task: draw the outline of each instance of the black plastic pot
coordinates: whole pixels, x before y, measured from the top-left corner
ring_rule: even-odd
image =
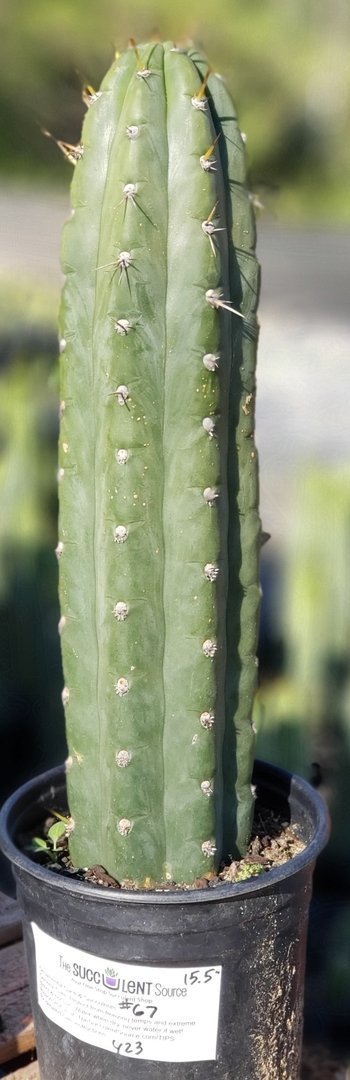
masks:
[[[314,864],[329,835],[328,812],[320,796],[307,783],[277,768],[257,763],[254,778],[262,804],[279,808],[307,843],[304,851],[286,864],[243,883],[179,892],[121,892],[63,877],[35,864],[20,849],[20,834],[42,819],[49,807],[65,805],[64,769],[52,770],[21,788],[4,806],[0,821],[2,848],[13,864],[19,900],[24,914],[24,933],[28,958],[41,1080],[256,1080],[298,1080],[300,1072],[305,954],[308,914]]]

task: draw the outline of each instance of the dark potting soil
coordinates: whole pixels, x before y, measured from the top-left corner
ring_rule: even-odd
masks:
[[[220,867],[218,873],[209,872],[195,880],[193,884],[157,883],[150,879],[146,879],[142,886],[135,886],[134,881],[126,879],[120,882],[110,875],[103,866],[97,865],[87,868],[76,868],[71,862],[68,845],[69,825],[66,834],[57,842],[57,849],[54,853],[48,837],[49,829],[58,819],[51,814],[43,821],[40,831],[36,830],[19,838],[20,846],[38,862],[55,873],[109,888],[133,890],[142,888],[146,890],[166,891],[201,888],[212,888],[224,882],[232,883],[240,882],[265,873],[276,866],[280,866],[304,850],[306,844],[298,837],[297,826],[289,824],[278,811],[258,806],[255,813],[251,840],[245,857],[238,860],[231,859],[227,864]],[[38,835],[49,844],[47,850],[33,851],[33,841]]]

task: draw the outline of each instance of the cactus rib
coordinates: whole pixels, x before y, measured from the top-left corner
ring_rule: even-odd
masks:
[[[255,656],[258,597],[259,520],[257,513],[257,458],[253,440],[257,277],[252,216],[244,175],[243,150],[230,98],[199,54],[181,53],[169,43],[130,48],[115,62],[89,108],[82,133],[83,158],[77,162],[72,188],[74,215],[65,228],[62,262],[67,275],[61,314],[61,333],[66,345],[61,356],[62,399],[60,445],[60,517],[58,546],[67,734],[70,751],[68,790],[74,828],[69,842],[73,860],[80,865],[101,864],[119,880],[191,882],[216,865],[226,851],[244,847],[252,808],[250,777],[252,749],[251,707],[256,675]],[[238,824],[231,808],[239,803]],[[233,763],[236,743],[239,771]]]

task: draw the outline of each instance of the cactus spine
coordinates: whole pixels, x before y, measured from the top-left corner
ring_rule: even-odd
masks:
[[[69,747],[68,793],[74,826],[70,844],[73,861],[80,865],[102,864],[121,881],[190,882],[215,867],[224,853],[244,850],[252,818],[251,772],[254,740],[250,715],[256,681],[256,646],[259,598],[258,570],[260,537],[256,449],[253,440],[258,279],[253,218],[245,180],[244,149],[231,99],[218,76],[206,77],[207,63],[193,49],[185,53],[168,43],[130,48],[113,64],[87,114],[72,187],[73,217],[64,230],[63,268],[67,276],[62,305],[59,564],[65,712]]]

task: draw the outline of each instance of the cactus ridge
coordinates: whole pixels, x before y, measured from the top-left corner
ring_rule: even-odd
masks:
[[[68,794],[75,825],[69,843],[73,860],[80,865],[102,864],[121,881],[190,882],[216,867],[224,853],[244,850],[251,822],[252,703],[256,680],[256,645],[259,598],[259,545],[257,453],[253,442],[258,278],[253,217],[245,180],[244,148],[230,97],[220,79],[209,72],[206,60],[193,50],[183,53],[168,43],[131,47],[115,62],[88,106],[72,187],[73,216],[65,228],[61,260],[67,277],[61,309],[61,388],[59,563],[66,720],[69,749]]]

